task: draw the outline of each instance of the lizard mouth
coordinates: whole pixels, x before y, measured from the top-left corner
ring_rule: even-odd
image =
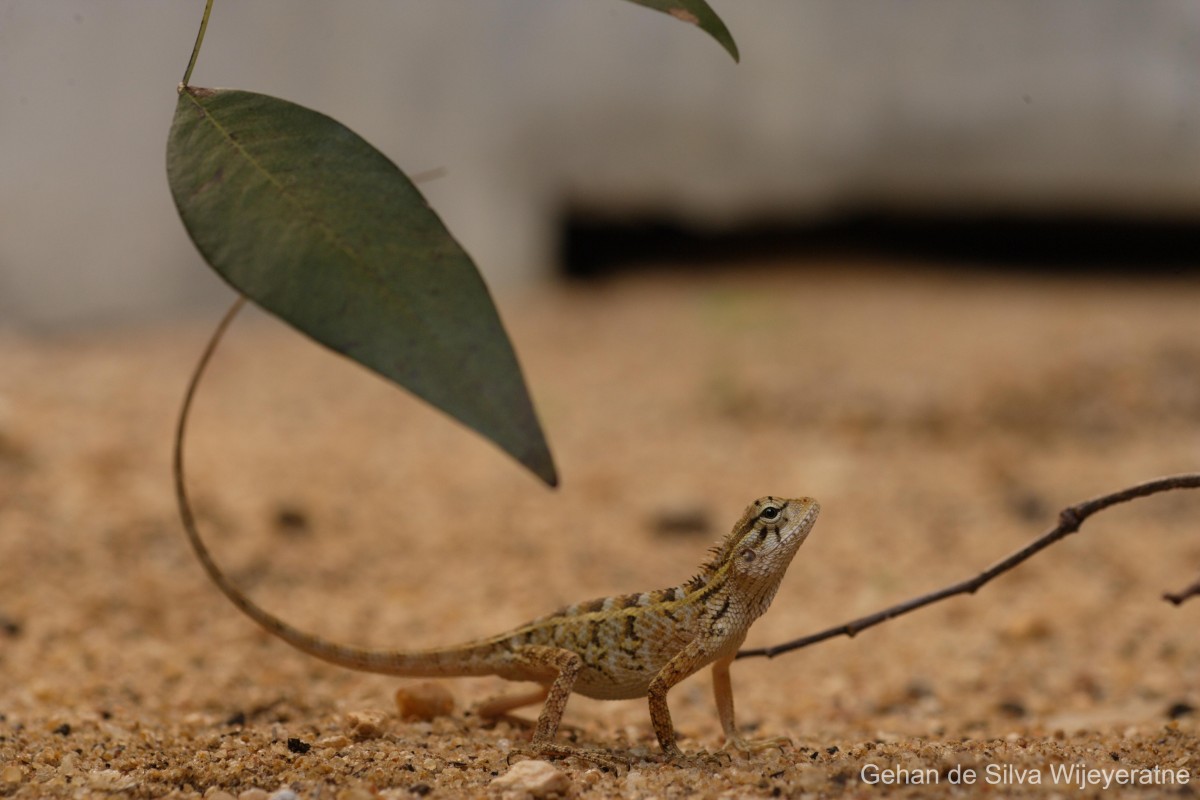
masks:
[[[802,540],[806,537],[813,527],[821,509],[819,503],[813,499],[808,499],[809,506],[805,513],[798,521],[788,539],[799,538]]]

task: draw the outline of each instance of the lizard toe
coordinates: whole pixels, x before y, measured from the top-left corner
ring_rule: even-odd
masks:
[[[791,747],[793,743],[790,738],[783,736],[760,739],[746,739],[739,736],[727,737],[721,752],[732,754],[736,753],[742,756],[747,757],[764,750],[777,749],[782,752],[786,747]]]

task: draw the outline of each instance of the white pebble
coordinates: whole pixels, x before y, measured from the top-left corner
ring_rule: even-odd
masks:
[[[526,760],[513,765],[506,773],[496,778],[491,782],[491,786],[505,793],[510,793],[535,798],[543,798],[555,795],[568,795],[572,783],[567,775],[548,762],[537,760]]]

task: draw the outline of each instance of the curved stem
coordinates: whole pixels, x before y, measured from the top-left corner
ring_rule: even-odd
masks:
[[[181,87],[187,87],[189,82],[200,51],[207,27],[214,0],[206,0],[206,3],[201,22],[192,53],[181,83]]]
[[[189,416],[199,383],[222,337],[234,318],[246,302],[246,298],[239,295],[221,320],[208,342],[189,380],[180,409],[175,432],[172,463],[175,488],[180,513],[190,538],[195,527],[194,516],[187,494],[184,470],[184,444]]]

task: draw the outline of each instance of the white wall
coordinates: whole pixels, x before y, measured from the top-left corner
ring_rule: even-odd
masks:
[[[194,84],[266,91],[320,109],[356,129],[411,173],[444,166],[448,174],[423,188],[495,285],[521,283],[549,273],[555,210],[566,200],[610,211],[654,209],[722,223],[751,215],[819,214],[864,203],[894,207],[1079,210],[1200,216],[1200,2],[1178,0],[713,0],[741,44],[744,62],[737,66],[705,35],[659,14],[615,0],[218,0]],[[0,323],[88,323],[168,313],[214,302],[224,291],[191,250],[164,185],[163,150],[175,94],[203,6],[202,0],[0,0]]]

